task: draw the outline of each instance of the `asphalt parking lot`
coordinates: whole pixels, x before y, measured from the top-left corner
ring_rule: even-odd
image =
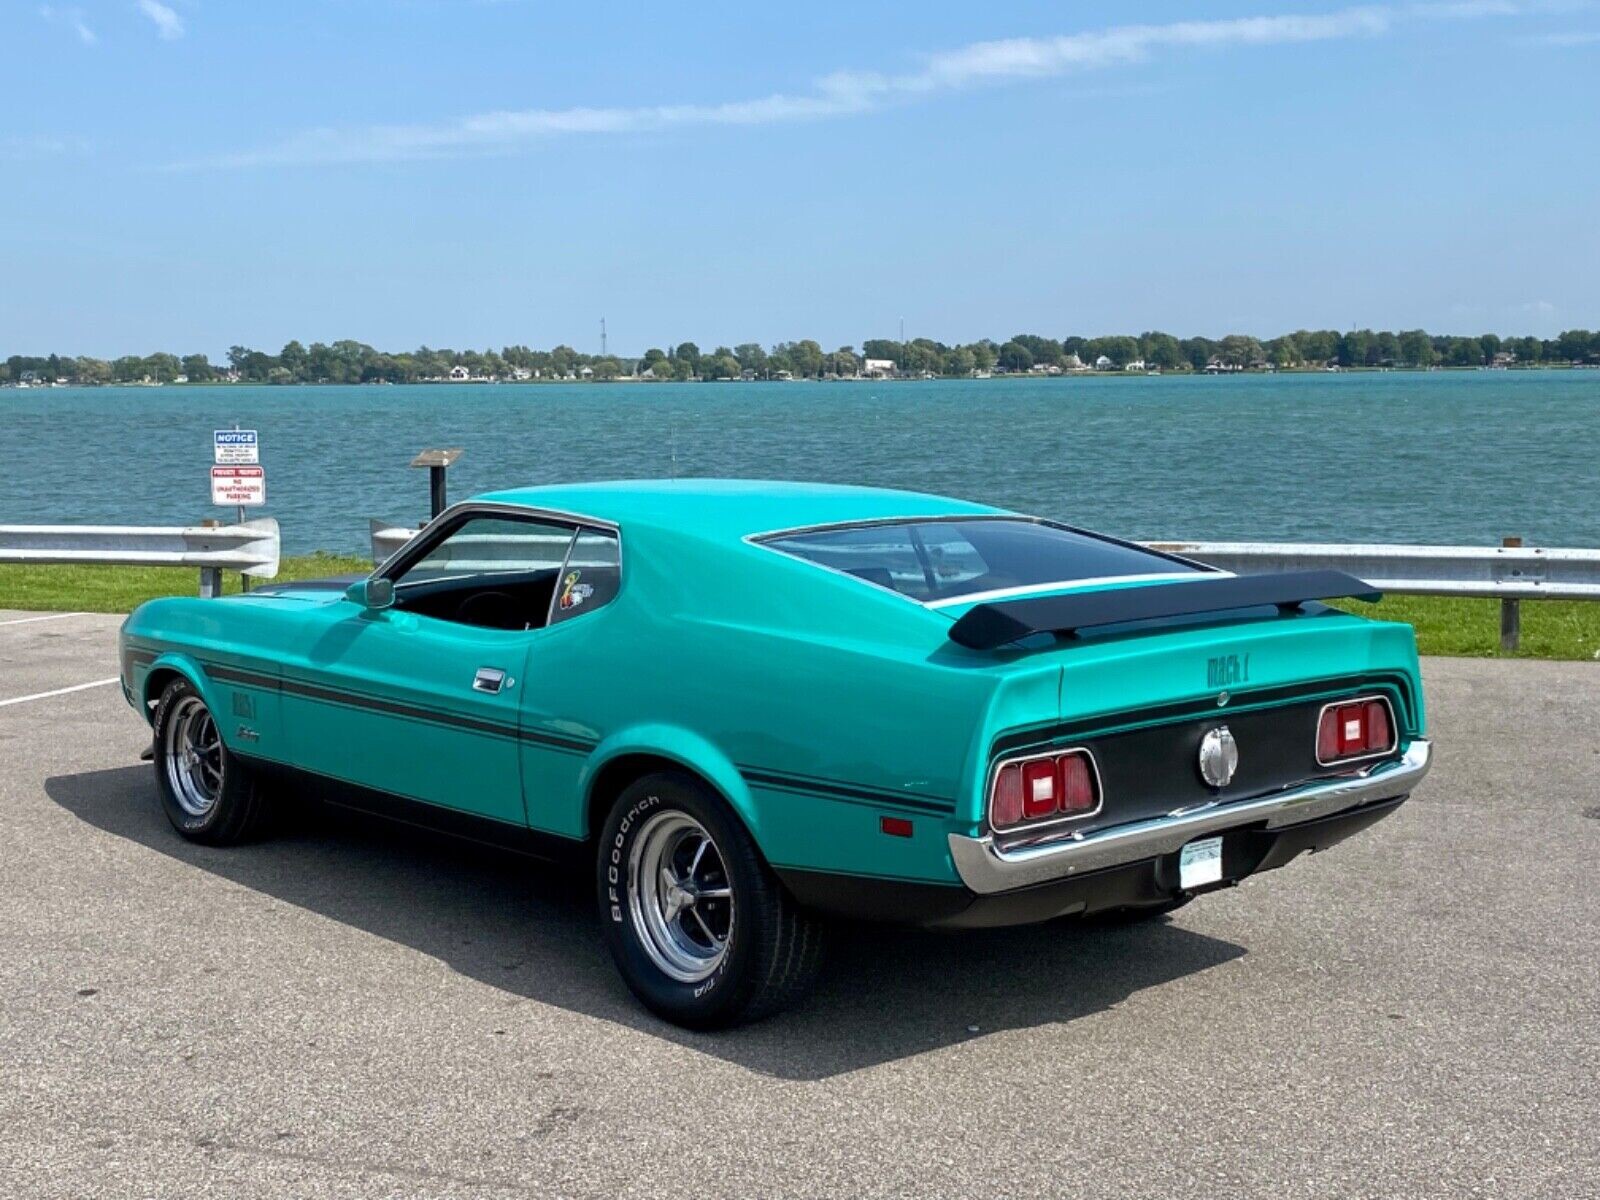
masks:
[[[116,617],[0,612],[0,1195],[8,1197],[759,1196],[1600,1197],[1600,664],[1431,660],[1424,665],[1438,765],[1412,802],[1353,842],[1197,903],[1161,923],[1124,928],[1038,927],[958,936],[862,926],[842,930],[819,990],[801,1011],[715,1037],[681,1032],[640,1011],[610,967],[582,884],[518,860],[350,819],[315,815],[275,841],[229,851],[190,846],[169,830],[140,754],[149,736],[113,684]]]

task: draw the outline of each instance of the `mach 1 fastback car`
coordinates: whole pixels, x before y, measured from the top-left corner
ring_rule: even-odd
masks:
[[[1238,576],[1067,526],[986,506],[906,492],[799,484],[683,480],[542,487],[491,494],[451,507],[364,581],[279,586],[221,600],[168,598],[141,605],[121,630],[125,697],[153,726],[156,783],[168,818],[183,836],[215,845],[241,841],[263,829],[287,787],[511,847],[589,857],[604,935],[627,984],[657,1014],[704,1028],[761,1016],[792,1000],[816,970],[828,914],[975,928],[1102,912],[1151,915],[1333,844],[1394,811],[1430,767],[1413,631],[1318,604],[1333,597],[1377,598],[1366,584],[1336,572]]]

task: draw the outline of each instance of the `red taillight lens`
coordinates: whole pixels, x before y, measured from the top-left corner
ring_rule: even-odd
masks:
[[[1364,699],[1348,703],[1331,705],[1323,710],[1318,728],[1316,754],[1319,762],[1329,764],[1343,760],[1385,753],[1394,747],[1394,735],[1388,705],[1382,700]]]
[[[1062,798],[1060,808],[1063,813],[1072,814],[1092,811],[1096,806],[1097,800],[1087,758],[1080,754],[1070,754],[1058,760],[1062,781]]]
[[[1023,789],[1021,765],[1012,764],[1004,767],[997,773],[991,807],[991,821],[996,828],[1006,828],[1022,822],[1023,816]]]
[[[1367,734],[1367,744],[1366,748],[1368,752],[1378,752],[1387,750],[1391,742],[1391,734],[1387,706],[1379,701],[1369,701],[1366,706]]]
[[[1052,757],[1042,757],[1003,766],[996,774],[990,808],[990,819],[993,827],[1000,830],[1053,817],[1082,815],[1097,810],[1099,803],[1096,778],[1087,752],[1075,751]]]

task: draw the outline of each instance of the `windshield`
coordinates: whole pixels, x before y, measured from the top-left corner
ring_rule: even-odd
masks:
[[[950,603],[1011,591],[1092,581],[1195,575],[1202,569],[1156,553],[1046,523],[1015,518],[914,521],[802,531],[762,539],[767,546],[856,577],[926,603]]]

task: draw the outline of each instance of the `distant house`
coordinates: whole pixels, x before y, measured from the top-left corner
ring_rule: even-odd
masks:
[[[894,360],[867,358],[862,361],[861,376],[868,378],[888,378],[893,376],[897,369]]]
[[[1067,371],[1081,371],[1089,369],[1083,362],[1078,354],[1072,353],[1067,355],[1064,361],[1064,366]]]
[[[1131,372],[1141,372],[1146,370],[1146,362],[1142,359],[1135,359],[1124,365],[1124,371]]]
[[[521,367],[512,368],[511,376],[515,381],[528,381],[533,377],[534,372],[527,368]]]
[[[470,372],[467,367],[460,365],[456,365],[451,368],[448,373],[449,380],[456,382],[464,382],[471,378]]]
[[[592,368],[586,365],[580,368],[579,375],[583,379],[592,379],[594,372]]]
[[[1112,369],[1114,365],[1109,357],[1102,354],[1096,358],[1094,365],[1094,369],[1103,371]]]
[[[1517,357],[1514,352],[1502,351],[1497,353],[1493,356],[1492,367],[1503,369],[1514,365],[1517,361]]]

